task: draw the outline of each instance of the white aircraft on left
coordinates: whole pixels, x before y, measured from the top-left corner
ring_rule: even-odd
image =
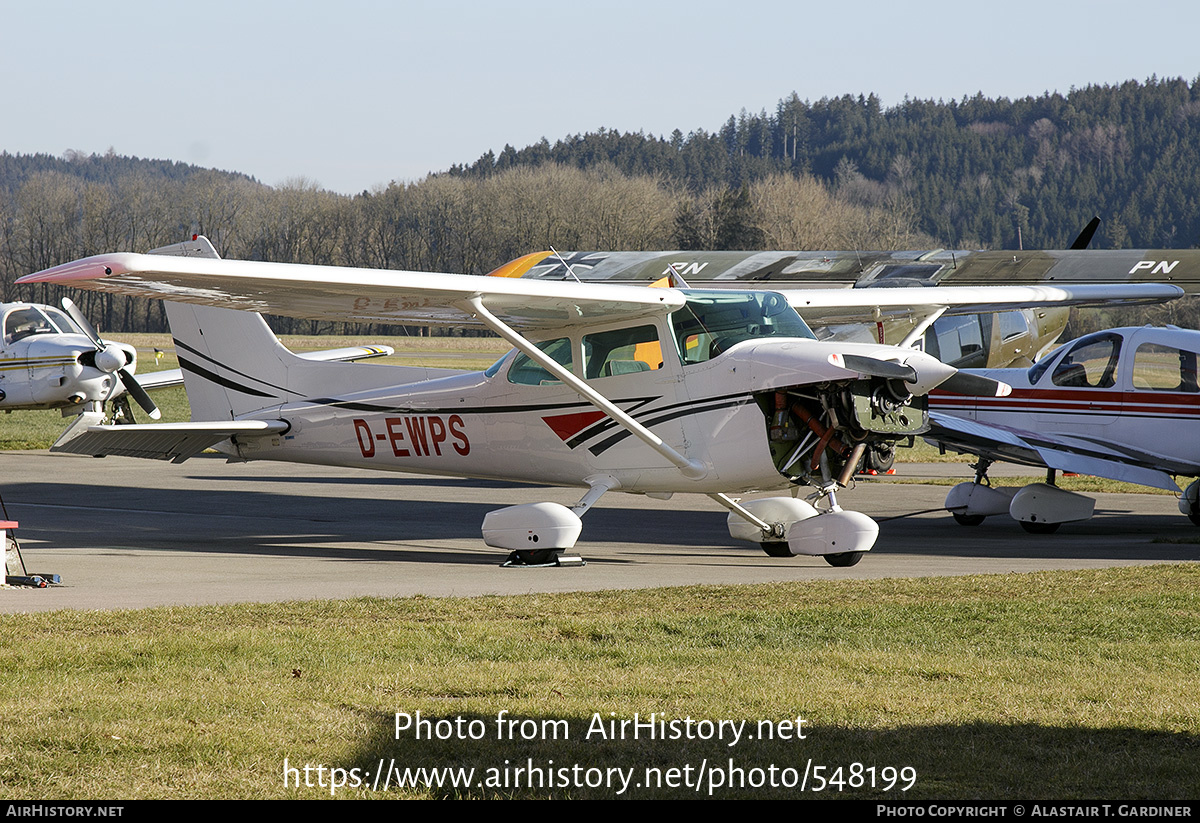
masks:
[[[63,309],[32,303],[8,303],[0,305],[0,329],[4,330],[0,344],[0,410],[59,409],[66,415],[132,396],[152,418],[157,419],[160,413],[135,377],[137,358],[135,349],[130,345],[101,339],[73,305],[66,301]]]
[[[151,372],[136,379],[137,355],[134,346],[102,339],[70,299],[64,299],[62,309],[43,304],[25,303],[0,304],[0,411],[60,409],[64,417],[88,411],[100,412],[106,403],[114,403],[112,417],[116,422],[133,423],[128,403],[130,397],[154,420],[162,416],[147,392],[183,384],[181,369]],[[378,344],[301,353],[298,357],[321,362],[347,362],[392,355],[395,349]]]

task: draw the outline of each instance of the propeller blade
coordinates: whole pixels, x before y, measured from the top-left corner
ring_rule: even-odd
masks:
[[[117,372],[127,392],[152,419],[160,419],[161,413],[146,391],[137,382],[133,375],[123,368]]]
[[[971,396],[996,397],[1005,397],[1010,395],[1012,388],[1008,384],[978,375],[959,371],[941,383],[937,388],[950,393]]]
[[[98,351],[105,349],[104,343],[102,342],[94,328],[83,314],[74,303],[68,298],[63,297],[61,303],[63,308],[80,329],[89,337],[96,347]]]
[[[847,369],[866,375],[890,379],[902,380],[908,383],[915,383],[917,379],[917,371],[912,367],[907,365],[859,355],[847,354],[841,354],[840,358]]]
[[[97,364],[102,370],[109,371],[125,358],[120,354],[120,360],[112,360],[106,365],[99,362],[108,352],[108,348],[99,337],[94,328],[72,300],[64,297],[61,302],[64,309],[75,323],[92,341],[96,347]],[[129,371],[122,367],[115,370],[127,392],[152,419],[157,420],[161,418],[161,412],[145,390],[140,385]]]

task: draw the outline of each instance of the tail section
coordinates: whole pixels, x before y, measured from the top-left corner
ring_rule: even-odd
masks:
[[[298,358],[280,344],[261,316],[256,313],[166,302],[165,306],[194,421],[233,420],[244,414],[280,405],[303,397],[289,389],[289,366]]]
[[[452,370],[315,361],[295,355],[281,344],[258,313],[199,305],[164,302],[194,421],[226,421],[302,399],[334,397],[384,387],[408,384],[456,373]],[[207,239],[201,236],[187,242],[153,250],[152,254],[211,257],[219,256]]]

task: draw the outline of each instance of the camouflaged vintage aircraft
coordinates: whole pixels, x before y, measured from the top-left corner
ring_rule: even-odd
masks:
[[[1187,293],[1200,293],[1200,250],[1087,250],[1100,221],[1095,217],[1066,250],[1038,251],[696,251],[610,252],[534,252],[495,269],[491,275],[551,280],[579,279],[587,283],[646,284],[674,272],[692,285],[705,288],[769,288],[779,290],[822,288],[868,288],[1158,282],[1176,284]],[[959,368],[1029,367],[1053,346],[1066,326],[1068,311],[1057,307],[1011,308],[995,314],[953,314],[936,320],[924,334],[924,350]],[[899,343],[912,333],[913,318],[868,318],[865,323],[823,323],[818,319],[805,317],[820,340]]]
[[[585,513],[609,490],[668,498],[681,491],[705,494],[727,509],[730,536],[759,544],[770,556],[820,555],[833,566],[853,565],[875,544],[879,526],[866,514],[842,510],[835,497],[869,444],[917,435],[927,428],[926,396],[932,389],[995,396],[1009,387],[956,369],[910,346],[938,316],[1003,308],[1173,299],[1181,290],[1162,285],[769,291],[765,290],[665,288],[222,260],[203,237],[149,254],[105,254],[23,277],[20,282],[43,282],[163,299],[180,356],[194,422],[182,424],[106,426],[84,414],[55,444],[54,451],[184,460],[210,447],[242,460],[265,459],[494,479],[583,488],[574,507],[551,502],[511,506],[485,516],[483,539],[521,565],[553,564],[577,542]],[[283,349],[257,312],[336,321],[484,327],[504,338],[515,348],[483,372],[308,362]],[[895,315],[915,318],[905,346],[817,340],[802,316],[850,323]],[[814,486],[813,503],[786,494],[742,503],[729,495],[758,490],[797,491],[800,485]]]

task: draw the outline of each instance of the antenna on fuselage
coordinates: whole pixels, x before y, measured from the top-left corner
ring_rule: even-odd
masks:
[[[672,287],[677,288],[690,289],[690,286],[676,268],[674,263],[669,263],[668,267],[672,281]]]
[[[550,247],[551,251],[563,264],[566,268],[570,276],[578,283],[582,282],[574,272],[569,262],[567,262],[557,250],[551,245]]]

